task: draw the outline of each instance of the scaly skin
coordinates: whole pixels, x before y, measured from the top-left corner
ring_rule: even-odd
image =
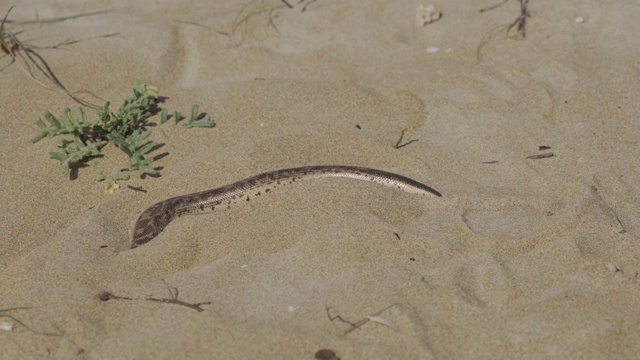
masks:
[[[212,211],[217,208],[228,208],[237,201],[241,200],[250,201],[252,196],[259,196],[285,184],[291,184],[297,181],[326,177],[340,177],[351,178],[368,181],[395,188],[411,193],[422,195],[442,196],[439,192],[421,183],[401,175],[384,171],[362,167],[334,165],[319,165],[276,170],[259,174],[222,187],[206,191],[171,198],[157,203],[145,210],[138,219],[134,227],[132,243],[132,249],[150,241],[160,233],[174,219],[183,215],[204,211]]]

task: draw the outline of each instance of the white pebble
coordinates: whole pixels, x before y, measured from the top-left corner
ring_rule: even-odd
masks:
[[[427,53],[428,53],[432,54],[437,52],[441,49],[439,48],[434,46],[430,46],[426,48]]]
[[[2,321],[1,323],[0,321],[0,330],[2,330],[10,332],[14,330],[14,324],[11,322]]]
[[[576,23],[580,24],[585,22],[585,18],[580,16],[578,17],[576,17],[575,20]]]
[[[617,264],[613,263],[608,263],[606,266],[607,270],[609,270],[611,272],[617,272],[621,271]]]

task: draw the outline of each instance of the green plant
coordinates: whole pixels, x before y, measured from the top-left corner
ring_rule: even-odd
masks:
[[[42,335],[55,336],[60,336],[63,334],[50,333],[38,331],[30,327],[23,322],[12,315],[8,312],[15,310],[21,310],[30,309],[27,307],[14,307],[12,308],[8,308],[0,309],[0,317],[8,318],[19,325],[34,333]]]
[[[10,32],[5,25],[13,22],[7,19],[14,6],[11,6],[0,23],[0,51],[11,58],[11,64],[16,63],[33,80],[44,87],[50,88],[34,76],[31,66],[35,67],[40,73],[56,87],[81,105],[77,112],[65,107],[63,116],[57,118],[49,111],[42,111],[42,118],[35,118],[34,122],[40,130],[31,139],[34,143],[46,137],[65,136],[56,143],[60,151],[51,151],[48,156],[61,162],[63,174],[69,174],[74,165],[102,155],[101,149],[111,142],[128,155],[131,160],[129,166],[123,167],[112,175],[112,180],[126,180],[130,177],[129,172],[138,170],[147,174],[156,175],[158,171],[150,165],[155,159],[146,155],[160,145],[152,141],[145,142],[151,133],[145,130],[146,120],[162,109],[160,125],[167,121],[167,111],[159,107],[157,103],[158,89],[152,86],[136,83],[133,89],[133,96],[125,99],[122,105],[114,112],[110,111],[110,102],[106,102],[102,107],[79,98],[72,93],[59,81],[43,58],[30,47],[24,44],[17,36],[18,32]],[[206,115],[198,119],[198,105],[193,105],[191,117],[184,123],[183,127],[212,127],[216,124]],[[47,23],[100,14],[112,10],[99,11],[41,20],[21,22],[22,24],[31,23]],[[89,121],[85,108],[97,109],[98,120]],[[107,178],[102,171],[93,177],[94,181],[103,181]],[[55,48],[80,41],[68,40],[50,48]],[[180,116],[177,110],[174,114],[176,124],[180,121]],[[97,160],[93,160],[92,166],[97,166]],[[118,34],[108,34],[100,37],[107,37]]]
[[[64,115],[58,118],[48,111],[43,111],[42,114],[48,125],[39,117],[33,120],[39,131],[31,139],[34,144],[45,137],[50,138],[62,135],[67,136],[57,142],[58,152],[49,152],[49,157],[60,161],[63,173],[68,174],[74,164],[102,155],[100,150],[111,142],[130,157],[131,162],[128,166],[122,167],[111,177],[115,180],[128,180],[130,171],[140,171],[145,174],[158,175],[157,171],[151,164],[155,159],[147,155],[160,144],[153,141],[146,141],[152,132],[144,130],[149,117],[161,112],[160,121],[162,125],[167,119],[167,110],[159,108],[157,98],[159,92],[158,88],[136,82],[132,96],[124,100],[116,112],[109,111],[110,102],[106,102],[104,106],[97,111],[97,120],[92,121],[88,120],[87,113],[83,108],[79,108],[77,114],[68,108],[64,108]],[[216,124],[207,116],[202,116],[198,121],[198,106],[193,104],[191,116],[182,127],[212,127]],[[102,181],[106,179],[105,174],[100,173],[93,177],[95,181]],[[177,110],[174,114],[176,124],[181,119]]]

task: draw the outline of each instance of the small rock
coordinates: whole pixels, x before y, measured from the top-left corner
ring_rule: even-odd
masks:
[[[14,330],[14,324],[11,322],[2,321],[1,323],[0,321],[0,330],[11,332]]]
[[[434,5],[422,6],[424,5],[419,5],[417,9],[416,16],[416,23],[418,27],[423,27],[434,22],[438,20],[442,17],[442,13],[436,9]]]
[[[606,266],[607,270],[614,273],[616,272],[620,272],[622,271],[618,266],[617,264],[613,263],[608,263]]]

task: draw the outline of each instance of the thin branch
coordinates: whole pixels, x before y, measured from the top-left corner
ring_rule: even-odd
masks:
[[[208,305],[212,302],[190,303],[178,300],[178,289],[175,287],[170,287],[163,278],[162,279],[168,290],[172,298],[157,298],[147,297],[146,300],[151,301],[163,303],[168,303],[187,307],[195,310],[201,312],[205,310],[200,305]]]

